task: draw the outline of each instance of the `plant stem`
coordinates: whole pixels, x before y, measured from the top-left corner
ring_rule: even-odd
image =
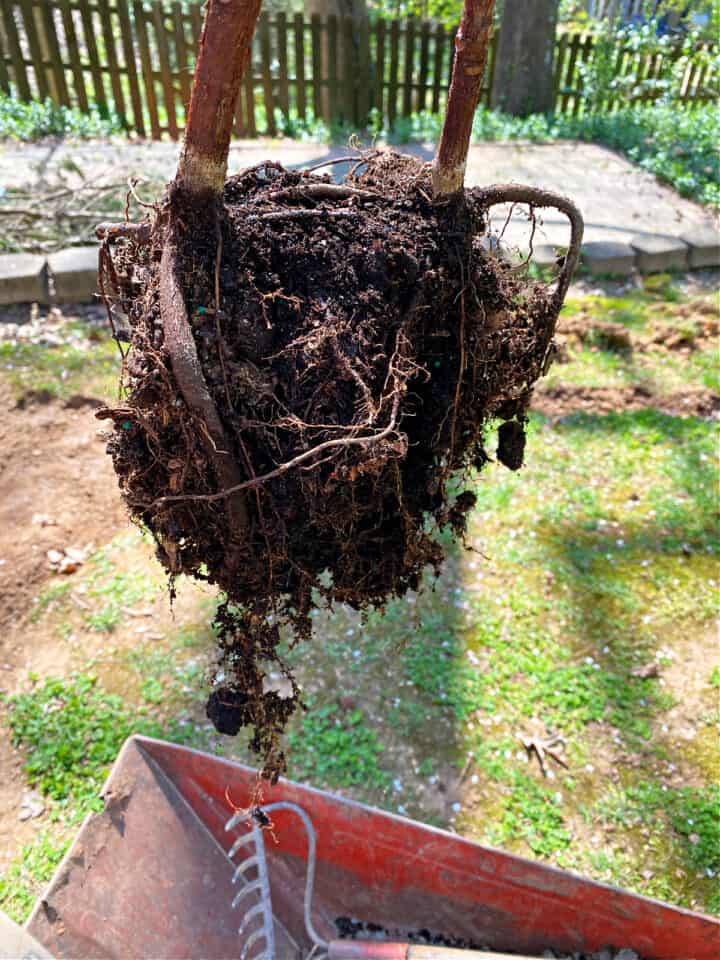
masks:
[[[242,76],[250,60],[252,39],[262,0],[208,0],[207,9],[194,77],[184,142],[175,181],[185,192],[208,201],[221,195],[225,182],[229,147],[236,104]]]
[[[492,25],[495,0],[465,0],[462,17],[455,42],[455,57],[449,94],[442,134],[432,169],[434,194],[436,199],[449,198],[463,189],[465,171],[473,118],[478,102],[487,56],[489,36]]]

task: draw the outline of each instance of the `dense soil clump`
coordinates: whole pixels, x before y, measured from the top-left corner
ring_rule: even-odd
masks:
[[[460,481],[488,461],[487,428],[493,417],[504,421],[497,457],[514,470],[522,463],[524,422],[532,387],[548,360],[560,296],[489,255],[479,243],[486,222],[483,195],[469,191],[452,202],[432,203],[429,167],[410,157],[383,153],[362,162],[343,185],[267,162],[229,179],[216,218],[198,218],[171,186],[148,231],[119,240],[101,270],[104,288],[130,320],[131,341],[124,369],[122,403],[100,414],[114,422],[109,447],[131,514],[155,535],[159,558],[173,578],[182,572],[217,584],[226,596],[215,619],[221,655],[207,712],[220,730],[229,734],[248,724],[269,776],[285,769],[279,735],[299,699],[299,689],[281,661],[293,695],[282,698],[264,678],[278,655],[281,625],[290,624],[295,639],[309,638],[313,603],[341,601],[361,610],[418,587],[424,567],[438,568],[443,558],[440,529],[462,536],[475,496]],[[174,251],[179,275],[168,281],[168,248]],[[187,321],[174,320],[180,300]]]

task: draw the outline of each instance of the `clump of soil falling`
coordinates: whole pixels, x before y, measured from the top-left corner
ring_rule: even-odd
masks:
[[[424,567],[440,568],[444,551],[436,533],[446,527],[462,538],[475,496],[456,481],[488,462],[487,429],[493,419],[503,420],[497,456],[513,470],[522,464],[525,416],[533,384],[546,364],[559,307],[559,296],[486,253],[479,242],[487,222],[482,193],[470,190],[453,202],[432,203],[429,164],[386,152],[363,162],[343,186],[267,162],[228,179],[216,218],[197,218],[171,186],[148,231],[118,241],[100,273],[105,291],[130,318],[131,342],[124,367],[122,404],[101,414],[114,423],[109,448],[129,510],[156,538],[158,556],[172,578],[184,573],[217,585],[224,595],[215,619],[220,655],[207,712],[220,732],[233,734],[248,725],[266,776],[274,778],[286,768],[280,736],[300,697],[296,682],[278,654],[281,626],[289,626],[296,641],[310,639],[313,603],[343,602],[361,610],[418,587]],[[204,420],[179,386],[188,353],[167,316],[168,293],[163,294],[161,259],[170,241],[176,246],[180,288],[206,391]],[[291,697],[267,688],[265,676],[279,667],[290,682]]]

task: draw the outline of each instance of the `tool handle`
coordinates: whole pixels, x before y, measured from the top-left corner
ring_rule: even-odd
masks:
[[[443,946],[416,944],[405,942],[392,942],[349,940],[333,940],[328,947],[328,960],[539,960],[527,955],[512,955],[473,950],[451,948]]]

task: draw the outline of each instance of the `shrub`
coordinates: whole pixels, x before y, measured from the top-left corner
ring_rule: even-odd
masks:
[[[48,137],[67,137],[88,138],[109,136],[122,130],[119,118],[94,104],[87,114],[76,108],[70,108],[58,105],[48,98],[44,101],[23,101],[12,95],[0,94],[0,139],[13,139],[23,141],[33,141]]]

